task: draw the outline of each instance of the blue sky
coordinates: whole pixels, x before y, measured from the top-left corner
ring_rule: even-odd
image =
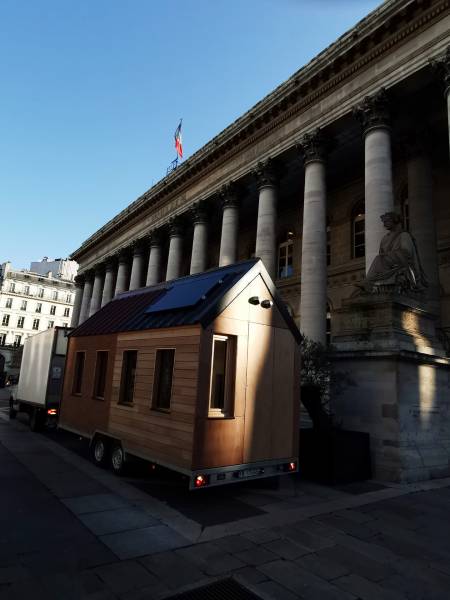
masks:
[[[380,0],[109,0],[0,0],[0,72],[1,90],[0,133],[0,185],[1,231],[0,262],[10,259],[15,267],[23,268],[45,255],[52,257],[67,256],[104,223],[160,179],[175,156],[172,133],[183,116],[183,141],[185,157],[189,156],[377,6]]]

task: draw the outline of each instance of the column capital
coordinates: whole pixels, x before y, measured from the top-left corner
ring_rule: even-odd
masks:
[[[145,243],[143,238],[139,238],[139,239],[133,241],[131,245],[131,249],[133,257],[136,256],[140,256],[144,254],[145,252]]]
[[[113,271],[116,266],[117,261],[117,257],[113,255],[108,257],[104,260],[104,267],[106,272],[109,271]]]
[[[92,282],[95,276],[95,271],[94,269],[90,269],[86,271],[80,276],[83,276],[85,280],[85,284],[87,282]]]
[[[315,161],[325,162],[328,151],[329,143],[326,139],[321,129],[318,128],[312,132],[306,134],[298,141],[297,148],[302,155],[304,164]]]
[[[222,208],[231,207],[237,207],[239,203],[238,195],[239,193],[239,189],[237,185],[234,181],[229,181],[221,187],[218,193],[218,196],[222,204]]]
[[[118,249],[113,256],[114,259],[117,260],[118,264],[128,263],[130,259],[130,248],[128,247],[125,247]]]
[[[378,128],[389,128],[390,124],[389,99],[385,88],[382,88],[371,95],[364,98],[362,102],[353,109],[353,114],[360,122],[366,135],[371,129]]]
[[[75,276],[74,281],[77,288],[79,288],[83,287],[85,282],[85,278],[84,274],[80,274]]]
[[[191,206],[190,212],[190,216],[194,225],[201,223],[208,223],[208,208],[207,204],[203,201],[198,201]]]
[[[100,263],[98,263],[94,266],[94,270],[95,276],[100,275],[102,275],[104,271],[104,265],[101,261]]]
[[[444,55],[435,60],[431,61],[431,66],[435,71],[442,79],[444,83],[445,89],[444,94],[446,95],[450,93],[450,46],[448,46]]]
[[[169,237],[179,237],[183,235],[184,228],[184,224],[181,218],[179,217],[174,217],[170,219],[169,219],[168,223]]]
[[[432,141],[430,137],[429,130],[423,127],[415,131],[413,128],[400,135],[400,147],[407,159],[426,156],[431,156]]]
[[[278,179],[278,174],[275,162],[271,157],[265,160],[258,162],[252,173],[256,180],[258,188],[269,187],[273,187],[277,185]]]
[[[150,233],[148,237],[148,240],[150,247],[161,246],[162,242],[163,235],[162,230],[158,229],[151,232]]]

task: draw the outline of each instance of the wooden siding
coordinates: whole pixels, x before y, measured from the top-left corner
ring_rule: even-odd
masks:
[[[122,333],[118,334],[116,353],[112,378],[112,397],[108,428],[111,434],[121,439],[127,449],[142,456],[181,468],[190,469],[192,460],[193,436],[197,397],[198,360],[200,341],[200,326],[170,328]],[[170,413],[162,412],[152,409],[152,397],[156,351],[160,348],[175,348],[175,355]],[[119,395],[123,353],[127,350],[138,350],[133,402],[132,406],[119,404]]]
[[[253,296],[259,296],[260,300],[271,299],[271,294],[259,274],[236,299],[232,302],[203,334],[200,347],[199,397],[195,428],[194,469],[207,468],[294,456],[298,454],[298,415],[300,398],[299,393],[299,349],[291,332],[275,304],[269,309],[249,304],[248,299]],[[237,345],[234,418],[208,418],[208,411],[213,334],[236,335]]]
[[[112,378],[116,345],[116,335],[94,336],[69,338],[62,399],[59,422],[62,427],[77,431],[89,437],[97,430],[106,430],[108,425]],[[103,400],[93,397],[96,356],[97,351],[108,351],[108,361],[105,385],[105,394]],[[85,352],[85,359],[82,382],[81,395],[72,394],[76,352]]]

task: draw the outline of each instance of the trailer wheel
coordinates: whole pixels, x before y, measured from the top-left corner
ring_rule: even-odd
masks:
[[[126,464],[125,463],[125,455],[121,443],[115,443],[112,449],[110,459],[112,471],[117,475],[123,475],[125,471]]]
[[[104,467],[108,460],[108,444],[106,438],[100,436],[96,436],[93,441],[91,449],[91,453],[92,459],[95,464],[100,467]]]
[[[33,408],[31,413],[30,416],[30,427],[31,431],[36,432],[41,431],[43,427],[43,420],[40,409],[36,408]]]

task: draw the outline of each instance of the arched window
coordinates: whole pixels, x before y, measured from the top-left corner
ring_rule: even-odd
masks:
[[[287,278],[293,276],[293,232],[289,231],[286,236],[287,240],[279,244],[278,251],[278,261],[277,278]]]
[[[360,200],[354,207],[352,213],[352,258],[359,258],[365,256],[365,210],[364,201]]]

